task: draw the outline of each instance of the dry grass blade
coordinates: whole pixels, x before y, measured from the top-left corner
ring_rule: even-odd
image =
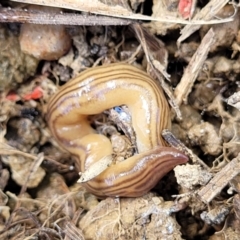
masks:
[[[37,157],[31,154],[23,152],[14,148],[9,145],[2,142],[0,142],[0,155],[14,155],[18,154],[31,159],[33,160],[37,159]]]
[[[180,18],[176,18],[168,16],[164,16],[155,18],[140,14],[136,14],[124,7],[120,4],[124,1],[119,1],[118,4],[112,5],[110,6],[101,2],[97,0],[90,1],[78,0],[79,1],[73,0],[57,0],[59,1],[51,0],[12,0],[12,1],[24,3],[35,4],[39,5],[56,7],[81,11],[93,13],[103,15],[117,17],[126,18],[130,19],[154,21],[174,23],[185,24],[214,24],[232,21],[232,18],[225,19],[221,20],[205,21],[197,20],[199,21],[187,21]]]
[[[181,113],[178,105],[176,100],[171,91],[167,85],[164,81],[164,77],[168,80],[169,80],[169,76],[167,72],[166,73],[167,59],[167,52],[165,52],[165,48],[164,44],[159,41],[156,37],[148,33],[148,31],[138,24],[133,24],[132,27],[134,30],[138,39],[142,46],[147,60],[150,68],[148,72],[153,73],[154,77],[156,77],[160,83],[165,93],[168,97],[169,99],[169,103],[176,113],[177,117],[180,119],[182,119]]]
[[[42,154],[41,152],[32,164],[29,170],[29,173],[27,177],[26,176],[25,185],[24,183],[19,194],[19,198],[20,198],[22,194],[26,192],[28,180],[29,182],[30,180],[37,170],[41,164],[44,158],[43,152]],[[19,210],[21,205],[21,201],[17,201],[17,203],[15,207],[15,209],[8,220],[8,222],[5,227],[8,229],[13,220],[15,215],[16,215],[16,211],[18,211]]]
[[[90,166],[85,172],[81,172],[79,173],[81,177],[80,178],[78,181],[79,183],[86,182],[92,179],[100,174],[104,171],[110,166],[113,161],[113,159],[112,155],[109,155],[104,157],[95,163]]]
[[[201,19],[206,21],[206,23],[205,24],[215,16],[218,12],[220,10],[230,1],[227,0],[211,0],[205,7],[201,9],[201,11],[196,14],[193,19],[193,20],[197,20]],[[202,25],[196,25],[192,26],[188,25],[190,26],[185,26],[181,31],[181,35],[177,41],[179,45],[182,41],[183,41],[193,33],[198,30],[201,26]],[[232,19],[233,21],[233,18]]]
[[[64,240],[70,240],[74,239],[79,240],[83,240],[85,239],[81,229],[80,229],[76,226],[79,220],[80,216],[83,212],[84,210],[80,208],[76,211],[75,212],[73,217],[71,220],[67,217],[61,218],[56,220],[53,224],[58,230],[59,228],[59,232],[63,232],[65,235]],[[60,222],[61,226],[59,226],[59,224]]]
[[[66,13],[61,12],[52,14],[53,13],[47,13],[43,11],[38,11],[30,10],[26,11],[21,9],[0,8],[0,22],[16,22],[23,23],[44,24],[48,24],[71,25],[82,25],[86,26],[101,25],[127,25],[132,23],[135,21],[125,19],[117,18],[102,16],[98,16],[86,15]]]
[[[81,229],[77,228],[72,222],[68,221],[65,226],[65,230],[64,230],[66,234],[66,236],[64,240],[76,239],[77,240],[83,240],[85,239]]]
[[[42,162],[44,159],[44,155],[45,154],[42,153],[38,154],[37,159],[33,162],[29,172],[29,174],[26,179],[26,183],[22,186],[19,196],[25,192],[27,188],[27,184],[28,182],[32,177],[40,166]]]
[[[72,197],[75,193],[73,191],[72,193],[68,193],[61,195],[58,196],[53,200],[50,201],[47,207],[48,215],[45,220],[43,224],[42,223],[42,227],[49,226],[50,226],[51,221],[50,220],[57,216],[58,216],[59,213],[63,213],[63,208],[64,210],[65,206],[68,202],[68,200],[72,198]]]
[[[26,153],[16,149],[5,143],[1,142],[0,143],[0,155],[20,155],[24,157],[28,158],[32,160],[37,160],[38,158],[38,156],[32,154]],[[50,166],[53,168],[58,172],[64,173],[65,172],[71,171],[73,170],[73,166],[66,165],[56,161],[50,157],[48,156],[44,156],[45,162],[44,167],[45,165],[49,167]]]

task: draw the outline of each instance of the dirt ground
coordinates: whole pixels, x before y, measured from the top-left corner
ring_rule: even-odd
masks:
[[[229,1],[181,0],[147,1],[142,0],[94,2],[92,6],[88,4],[80,15],[76,4],[68,8],[51,8],[52,0],[41,1],[47,6],[37,6],[18,0],[17,2],[3,1],[0,11],[0,228],[0,239],[62,239],[66,240],[77,239],[84,240],[139,239],[204,239],[218,240],[227,239],[240,239],[240,160],[239,149],[240,129],[240,80],[240,40],[238,3]],[[91,98],[95,89],[95,77],[106,78],[104,70],[99,71],[94,67],[120,62],[131,65],[147,73],[162,92],[158,90],[167,113],[157,115],[158,121],[166,122],[164,129],[154,130],[154,136],[162,134],[164,140],[160,143],[171,147],[171,154],[181,158],[180,152],[188,157],[188,162],[182,159],[172,165],[163,163],[162,169],[149,171],[147,176],[140,174],[135,176],[133,169],[124,175],[124,179],[144,179],[143,189],[147,188],[149,179],[155,179],[158,173],[164,172],[163,177],[152,190],[139,196],[112,197],[109,190],[100,194],[100,190],[93,191],[94,179],[102,179],[105,172],[115,166],[141,153],[135,122],[131,120],[131,104],[112,108],[93,115],[85,113],[79,128],[90,120],[89,126],[111,143],[112,155],[104,157],[94,165],[88,163],[73,150],[75,139],[60,139],[58,133],[66,131],[70,126],[57,122],[55,115],[70,115],[77,101],[67,106],[69,93],[76,98],[83,94],[72,90],[67,83],[72,78],[80,79],[79,75],[87,69],[91,70],[84,91],[86,98]],[[107,91],[117,91],[110,80],[100,92],[99,99],[108,101]],[[129,89],[139,88],[134,79],[129,77],[126,84]],[[149,117],[147,106],[145,114],[136,116],[140,121]],[[152,95],[143,87],[141,98]],[[125,99],[136,98],[121,91]],[[52,97],[66,94],[62,101],[55,103],[60,97]],[[71,87],[80,87],[81,83],[74,81]],[[95,154],[91,148],[86,156]],[[107,184],[108,179],[104,179],[102,184]],[[156,109],[155,114],[164,110]],[[68,3],[77,4],[75,0]],[[168,173],[164,173],[166,166]]]

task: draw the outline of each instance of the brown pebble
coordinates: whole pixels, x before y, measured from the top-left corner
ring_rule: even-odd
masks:
[[[66,31],[64,26],[56,25],[49,25],[27,24],[23,24],[21,28],[20,37],[19,37],[21,49],[23,52],[31,55],[40,60],[56,60],[68,52],[71,46],[71,39]]]

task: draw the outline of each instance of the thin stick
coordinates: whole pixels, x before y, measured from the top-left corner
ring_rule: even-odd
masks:
[[[42,11],[28,10],[18,9],[0,8],[0,22],[14,22],[23,23],[42,24],[46,24],[69,25],[82,25],[86,26],[99,25],[106,25],[104,26],[113,25],[128,25],[134,22],[134,20],[130,20],[126,19],[110,17],[105,16],[87,15],[68,13],[58,12],[60,13],[50,13]]]
[[[162,135],[166,142],[168,142],[169,145],[185,153],[191,159],[193,163],[197,163],[199,164],[209,171],[210,171],[210,169],[198,156],[193,153],[191,149],[187,148],[184,144],[171,133],[170,130],[166,129],[165,128],[162,132]]]
[[[41,5],[51,7],[55,7],[87,12],[114,17],[126,18],[129,19],[155,21],[171,23],[187,24],[191,25],[198,24],[216,24],[233,21],[232,17],[224,19],[218,20],[211,20],[207,21],[201,20],[193,20],[189,21],[176,17],[172,17],[167,15],[159,17],[153,17],[145,15],[133,13],[127,9],[119,5],[110,6],[103,3],[105,1],[93,0],[89,1],[81,0],[57,0],[59,1],[53,0],[12,0],[10,1],[25,3]]]
[[[221,171],[217,173],[211,181],[198,192],[198,194],[203,202],[208,203],[217,195],[221,192],[221,191],[229,182],[231,180],[237,175],[240,173],[240,153],[239,155],[225,166]]]
[[[174,93],[175,96],[178,104],[180,106],[182,102],[182,101],[186,104],[188,95],[191,91],[193,85],[198,75],[201,70],[205,60],[206,60],[209,51],[211,47],[215,40],[214,38],[215,34],[213,30],[211,28],[204,37],[200,45],[195,53],[191,59],[186,69],[185,70],[180,82],[177,86]]]

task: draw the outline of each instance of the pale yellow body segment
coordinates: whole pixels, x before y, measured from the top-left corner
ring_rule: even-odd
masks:
[[[80,171],[84,172],[92,164],[105,156],[112,154],[112,146],[109,139],[103,135],[97,134],[90,124],[87,119],[88,115],[98,114],[105,110],[116,106],[127,105],[131,113],[133,128],[136,134],[137,146],[139,153],[129,158],[124,161],[111,166],[98,176],[83,184],[89,191],[101,197],[108,196],[124,196],[134,197],[143,195],[147,192],[169,171],[178,164],[186,162],[187,158],[180,152],[173,148],[165,147],[165,143],[161,136],[162,130],[170,127],[170,112],[168,104],[162,91],[158,85],[144,72],[130,65],[121,63],[117,63],[89,69],[83,72],[77,77],[71,80],[67,83],[53,96],[48,105],[47,120],[52,133],[60,145],[77,157],[77,165]]]

